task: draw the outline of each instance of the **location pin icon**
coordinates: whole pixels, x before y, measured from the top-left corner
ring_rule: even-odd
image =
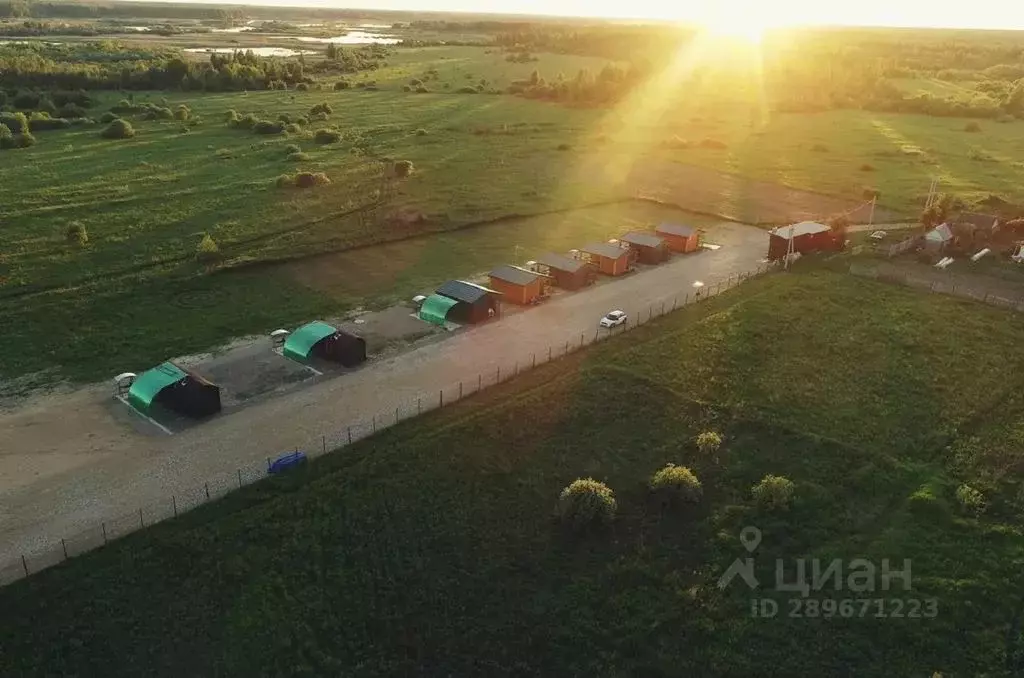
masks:
[[[739,537],[741,543],[746,549],[750,553],[757,549],[762,539],[762,534],[760,530],[753,526],[747,526],[741,529]]]

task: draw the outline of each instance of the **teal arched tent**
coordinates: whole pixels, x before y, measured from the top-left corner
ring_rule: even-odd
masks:
[[[314,346],[321,340],[334,334],[338,331],[335,327],[320,321],[314,321],[301,326],[288,336],[283,347],[284,356],[303,362],[307,361]]]
[[[432,294],[423,303],[419,312],[419,318],[429,323],[437,325],[444,325],[448,313],[459,301],[439,294]]]

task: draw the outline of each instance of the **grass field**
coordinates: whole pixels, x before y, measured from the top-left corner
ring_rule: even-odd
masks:
[[[769,277],[526,375],[512,383],[419,420],[412,420],[293,475],[266,482],[1,590],[0,651],[12,675],[167,675],[458,675],[463,676],[668,675],[1001,675],[1017,661],[1022,509],[1018,469],[1023,408],[1019,384],[1021,328],[998,310],[820,271]],[[820,591],[811,597],[936,599],[936,618],[790,618],[791,594],[771,589],[774,559],[912,560],[912,592]],[[558,491],[574,478],[589,474],[615,490],[620,511],[610,531],[570,540],[557,529],[551,514]],[[777,599],[783,614],[773,620],[750,618],[748,589],[738,584],[721,591],[714,584],[734,558],[746,556],[736,537],[744,525],[757,525],[765,536],[755,555],[762,596]],[[704,499],[690,511],[662,513],[646,501],[645,478],[669,461],[690,465],[704,484]],[[769,513],[751,503],[750,486],[767,473],[784,474],[797,484],[791,510]],[[980,517],[962,514],[952,492],[963,481],[984,491],[989,509]],[[726,441],[718,461],[698,454],[691,441],[704,429],[720,430]]]
[[[37,353],[0,356],[0,375],[14,377],[53,367],[57,378],[93,379],[124,363],[145,365],[176,353],[205,349],[232,336],[405,293],[404,288],[374,289],[372,298],[326,297],[273,270],[211,276],[192,260],[202,234],[213,235],[230,265],[298,257],[454,229],[487,220],[598,203],[635,195],[631,171],[670,162],[675,167],[712,169],[859,200],[865,186],[881,188],[881,202],[900,214],[916,214],[933,175],[943,179],[942,188],[972,199],[996,192],[1011,200],[1024,200],[1024,147],[1018,124],[982,123],[981,133],[964,133],[962,120],[839,111],[816,114],[776,114],[753,126],[748,108],[726,106],[708,89],[687,90],[683,97],[627,102],[615,109],[580,109],[501,95],[444,93],[481,77],[498,88],[539,68],[546,77],[599,67],[602,61],[591,58],[541,54],[537,63],[511,64],[499,52],[473,46],[398,49],[385,68],[354,79],[376,79],[382,91],[176,93],[165,97],[171,108],[186,101],[203,122],[183,133],[181,123],[133,121],[139,134],[132,140],[101,140],[94,126],[39,133],[36,147],[0,154],[0,181],[9,190],[0,211],[5,237],[0,250],[0,322]],[[364,154],[415,163],[415,174],[399,183],[388,209],[423,215],[421,223],[361,219],[353,215],[376,185]],[[329,122],[315,124],[296,136],[264,137],[223,125],[228,109],[269,118],[303,114],[323,100],[335,109]],[[744,197],[742,180],[731,190],[687,204],[686,187],[672,178],[672,189],[690,208],[755,219],[765,207]],[[307,190],[276,188],[275,177],[300,170],[327,172],[331,185]],[[417,281],[450,277],[436,258],[424,256],[409,275]],[[340,143],[322,147],[311,140],[313,128],[335,125],[345,136]],[[85,248],[65,242],[64,229],[72,220],[84,223],[90,239]],[[429,94],[403,93],[400,85],[435,70]],[[289,162],[285,146],[296,143],[310,159]],[[533,236],[512,234],[510,221],[502,247]],[[55,337],[55,328],[76,327],[76,338]],[[474,236],[458,234],[447,236],[466,249]],[[97,115],[120,97],[110,96],[96,109]],[[723,142],[726,148],[704,148],[705,139]],[[159,102],[161,93],[141,95]]]

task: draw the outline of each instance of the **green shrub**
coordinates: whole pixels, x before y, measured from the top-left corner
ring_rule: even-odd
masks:
[[[285,124],[279,121],[259,120],[253,127],[253,131],[257,134],[269,135],[285,133]]]
[[[475,94],[480,92],[476,87],[470,86],[465,86],[456,90],[456,93],[467,94]]]
[[[174,119],[180,121],[187,121],[191,116],[191,111],[186,104],[182,104],[177,107],[173,113]]]
[[[341,139],[341,135],[339,131],[331,128],[326,128],[315,131],[314,140],[316,143],[325,145],[339,142]]]
[[[219,159],[229,159],[234,156],[233,152],[229,149],[225,148],[220,148],[215,151],[215,156]]]
[[[302,132],[302,128],[298,124],[294,123],[290,123],[286,125],[284,129],[286,133],[291,134],[299,134]]]
[[[309,120],[315,122],[323,122],[328,120],[329,118],[328,114],[321,111],[314,114],[310,114]]]
[[[15,148],[15,141],[14,136],[10,128],[3,124],[0,124],[0,150]]]
[[[64,129],[70,127],[71,123],[67,120],[62,118],[53,118],[44,112],[35,112],[28,118],[29,131],[35,132],[56,129]]]
[[[402,160],[394,163],[394,172],[396,177],[403,178],[408,177],[413,173],[414,169],[413,162],[406,160]]]
[[[71,221],[67,226],[65,230],[65,238],[68,242],[83,246],[88,243],[88,235],[85,227],[81,222],[75,221]]]
[[[964,512],[977,516],[982,514],[986,508],[986,502],[982,493],[976,489],[966,484],[961,484],[957,489],[955,494],[958,502],[961,508]]]
[[[102,137],[110,139],[125,139],[133,137],[135,134],[133,127],[125,120],[118,118],[111,122],[101,133]]]
[[[253,129],[259,121],[255,114],[249,113],[242,117],[235,123],[235,127],[242,129]]]
[[[225,114],[225,122],[230,126],[235,126],[239,122],[240,118],[239,114],[233,109],[229,109]]]
[[[582,530],[593,526],[606,525],[614,518],[617,506],[612,490],[606,485],[591,478],[575,480],[560,493],[558,500],[558,515],[563,524],[574,530]]]
[[[331,184],[329,177],[325,173],[319,172],[299,172],[295,177],[294,183],[299,188],[309,188],[322,185]]]
[[[112,112],[105,112],[99,117],[99,122],[103,124],[108,124],[112,122],[116,119],[118,119],[118,116]]]
[[[783,509],[788,507],[794,492],[794,484],[788,478],[768,474],[761,481],[752,488],[752,494],[755,500],[760,506],[770,509]]]
[[[977,133],[982,131],[980,125],[975,121],[971,121],[966,123],[963,129],[965,132],[972,133]]]
[[[287,174],[280,174],[275,180],[275,185],[280,188],[289,187],[295,186],[295,177],[291,175]]]
[[[415,135],[418,136],[424,136],[428,135],[428,131],[422,128],[418,128],[420,129],[415,130]]]
[[[146,104],[142,117],[145,120],[170,120],[174,119],[174,113],[169,107],[150,104]]]
[[[0,115],[0,123],[8,127],[12,133],[17,134],[29,131],[28,120],[24,113],[19,112],[15,113],[3,112]]]
[[[294,120],[294,123],[300,126],[304,127],[309,124],[309,119],[304,116],[300,116]]]
[[[301,148],[296,144],[289,144],[283,147],[283,151],[285,155],[289,155],[295,153],[301,152]]]
[[[16,135],[14,140],[16,148],[27,148],[34,145],[36,141],[35,137],[29,132],[27,131],[20,134]]]
[[[38,107],[40,100],[39,94],[31,91],[23,91],[15,95],[12,101],[13,106],[17,109],[26,110],[34,109]]]
[[[702,487],[700,482],[689,468],[668,463],[666,467],[656,472],[649,481],[649,486],[653,493],[666,503],[698,503],[702,495]]]
[[[198,244],[196,250],[196,259],[201,263],[214,263],[220,259],[220,254],[219,247],[213,238],[207,233],[205,233]]]
[[[87,116],[87,110],[78,104],[70,103],[66,103],[58,109],[57,116],[61,118],[83,118]]]
[[[302,162],[311,160],[311,156],[303,152],[297,151],[298,152],[289,153],[287,156],[287,160],[294,162]]]
[[[333,110],[327,102],[322,102],[312,106],[309,110],[309,115],[311,119],[320,114],[327,116],[332,115]]]
[[[408,83],[410,87],[419,87],[423,85],[423,81],[422,80],[417,78],[413,78]]]
[[[344,80],[340,80],[335,82],[333,86],[334,90],[348,90],[351,86],[349,82]]]
[[[309,84],[304,82],[300,82],[295,86],[295,90],[300,91],[307,91],[311,88],[309,88]]]
[[[712,456],[716,456],[722,445],[722,437],[719,433],[712,431],[706,431],[701,433],[696,437],[695,442],[700,452],[705,455]]]

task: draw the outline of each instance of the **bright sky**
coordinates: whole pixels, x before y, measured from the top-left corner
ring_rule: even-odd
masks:
[[[962,28],[1024,29],[1024,4],[1018,0],[974,0],[970,3],[950,0],[857,0],[853,3],[836,0],[704,0],[700,2],[677,0],[503,0],[353,0],[346,2],[331,0],[236,0],[240,4],[435,11],[450,11],[582,16],[601,16],[617,18],[657,18],[720,24],[739,21],[754,27],[769,27],[775,25],[841,25],[920,26]]]

